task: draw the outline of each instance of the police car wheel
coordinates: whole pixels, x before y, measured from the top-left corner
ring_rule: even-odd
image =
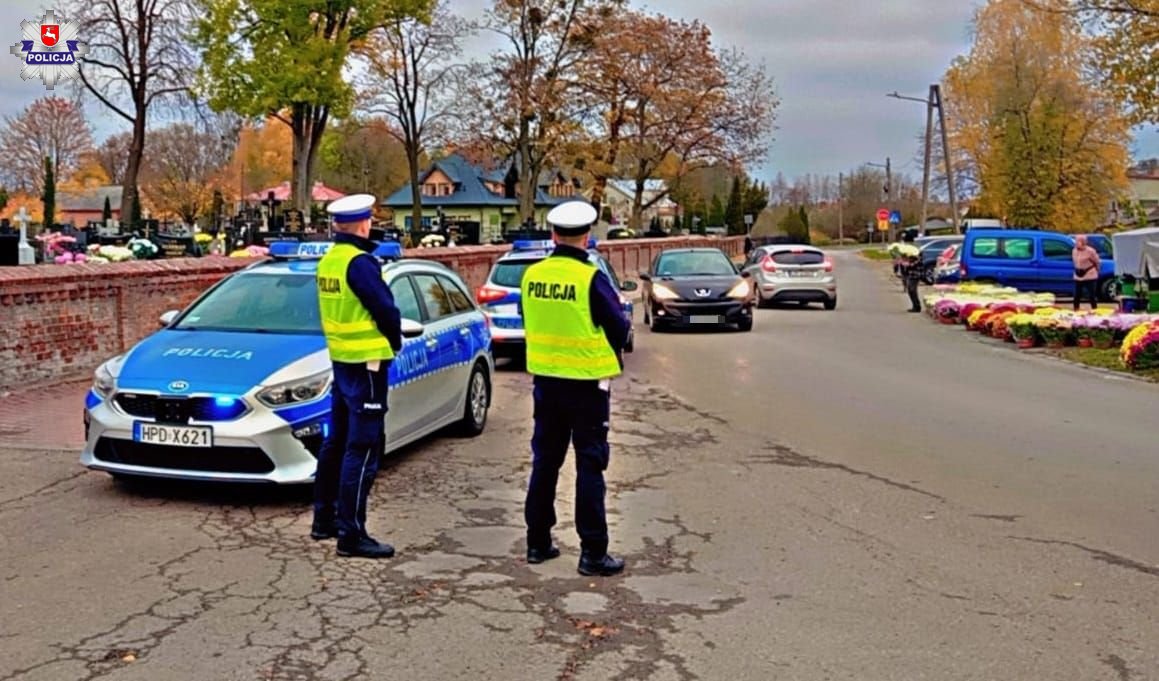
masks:
[[[468,381],[463,418],[460,422],[460,430],[463,435],[470,437],[478,436],[484,431],[491,399],[490,388],[490,381],[483,363],[476,363],[472,370]]]

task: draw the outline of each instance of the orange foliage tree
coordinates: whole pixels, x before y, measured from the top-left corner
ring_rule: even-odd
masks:
[[[1009,223],[1070,231],[1088,229],[1103,223],[1110,203],[1123,189],[1128,162],[1129,122],[1122,109],[1090,75],[1091,42],[1073,16],[1064,12],[1042,12],[1022,0],[993,0],[977,12],[975,19],[975,41],[969,54],[954,61],[945,78],[949,135],[959,157],[956,161],[980,185],[977,207],[986,213],[1003,216]]]

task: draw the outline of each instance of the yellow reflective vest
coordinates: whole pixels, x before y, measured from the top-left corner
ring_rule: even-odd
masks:
[[[590,310],[590,289],[597,270],[595,265],[564,256],[551,256],[529,267],[522,278],[521,295],[526,342],[526,362],[528,371],[533,375],[582,380],[598,380],[613,377],[621,373],[619,359],[602,330],[594,324]]]
[[[354,245],[339,242],[330,248],[319,263],[316,274],[321,322],[332,362],[359,363],[375,360],[389,360],[395,356],[387,338],[381,333],[370,314],[347,284],[347,270],[351,260],[364,253]]]

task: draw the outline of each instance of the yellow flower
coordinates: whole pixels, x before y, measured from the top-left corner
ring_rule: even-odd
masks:
[[[1153,323],[1147,322],[1136,326],[1127,334],[1122,343],[1120,350],[1120,359],[1126,364],[1129,351],[1141,338],[1147,334]]]

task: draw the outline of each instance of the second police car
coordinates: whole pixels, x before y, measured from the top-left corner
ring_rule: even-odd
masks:
[[[522,316],[520,283],[527,268],[549,256],[555,247],[552,240],[518,240],[513,243],[511,251],[500,257],[491,270],[484,285],[476,291],[476,300],[490,320],[493,353],[497,357],[522,357],[525,347],[525,336]],[[589,259],[612,283],[614,289],[623,292],[637,291],[638,283],[630,281],[621,282],[611,264],[597,249],[594,239],[589,242]],[[621,295],[620,299],[623,311],[629,320],[633,319],[634,306],[631,300]],[[634,330],[629,332],[626,352],[634,351]]]
[[[331,369],[320,322],[315,275],[318,262],[330,243],[272,243],[270,260],[257,263],[218,282],[183,311],[162,315],[164,328],[98,368],[84,408],[86,443],[80,460],[85,466],[121,476],[148,476],[204,480],[299,483],[313,480],[318,451],[329,427]],[[386,261],[382,270],[403,319],[404,346],[390,366],[386,450],[391,451],[453,424],[470,436],[483,432],[490,404],[493,364],[487,319],[471,300],[465,282],[449,268],[430,260],[402,260],[397,242],[383,243],[374,254]]]

